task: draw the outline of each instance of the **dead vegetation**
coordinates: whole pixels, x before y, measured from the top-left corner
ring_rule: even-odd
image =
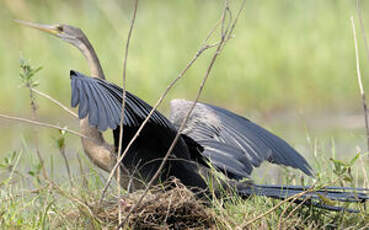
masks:
[[[176,186],[168,190],[169,184],[163,185],[153,186],[149,191],[142,201],[132,212],[128,219],[126,227],[130,229],[215,229],[217,225],[215,213],[206,203],[206,201],[198,199],[196,195],[179,182],[175,182]],[[133,206],[138,202],[144,191],[140,190],[135,192],[126,194],[119,197],[112,197],[108,200],[105,200],[100,207],[99,202],[91,202],[89,205],[95,217],[101,221],[106,228],[113,229],[118,225],[119,203],[122,208],[122,216],[125,217]],[[69,222],[78,222],[85,214],[85,210],[81,208],[73,212],[66,214]]]

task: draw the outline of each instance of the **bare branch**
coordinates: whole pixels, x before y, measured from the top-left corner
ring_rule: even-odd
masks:
[[[127,38],[125,49],[125,54],[123,64],[123,83],[122,108],[121,112],[120,131],[119,139],[118,152],[118,157],[119,159],[121,155],[123,136],[123,131],[124,115],[126,99],[126,77],[127,65],[129,46],[134,24],[136,18],[136,14],[138,6],[138,0],[135,0],[134,10]],[[120,167],[119,166],[117,170],[117,174],[118,198],[120,195],[120,187],[121,189],[120,180]],[[119,207],[118,220],[119,226],[121,223],[122,214],[121,206],[121,202],[119,202]]]
[[[49,100],[57,105],[74,117],[78,119],[78,115],[71,110],[60,102],[47,94],[44,93],[34,88],[31,88],[32,91],[37,94]]]
[[[245,8],[246,0],[243,0],[241,4],[240,8],[237,14],[235,19],[234,20],[232,25],[230,29],[230,32],[228,33],[227,40],[230,39],[234,29],[238,21],[239,17],[241,14],[244,8]]]
[[[362,100],[362,102],[364,117],[366,130],[367,140],[367,148],[369,152],[369,134],[368,115],[368,111],[367,107],[365,94],[362,82],[361,75],[360,67],[359,62],[359,53],[358,48],[357,39],[354,21],[353,16],[351,16],[351,18],[353,33],[354,42],[355,50],[356,61],[357,75],[360,92]]]
[[[29,96],[31,101],[30,106],[31,104],[32,118],[34,120],[38,119],[37,118],[37,107],[35,98],[33,92],[32,82],[28,82],[24,85],[29,89]],[[40,152],[39,148],[39,144],[37,132],[34,132],[37,134],[33,136],[33,137],[35,144],[36,149],[36,153],[39,159],[41,165],[43,177],[46,179],[48,179],[48,175],[46,170],[45,167],[44,160]],[[26,71],[24,67],[23,70],[26,74]]]
[[[90,138],[76,131],[68,129],[69,128],[62,127],[55,125],[47,123],[37,121],[19,117],[6,115],[0,113],[0,118],[6,119],[9,120],[18,121],[31,124],[34,125],[49,128],[51,128],[67,132],[83,138],[90,139]]]

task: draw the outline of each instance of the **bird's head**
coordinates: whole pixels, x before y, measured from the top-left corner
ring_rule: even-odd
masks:
[[[84,34],[81,29],[69,25],[61,24],[57,24],[51,25],[34,23],[21,20],[16,20],[14,21],[23,25],[43,31],[53,35],[60,38],[65,41],[79,48],[85,40],[86,38]]]
[[[34,23],[20,20],[16,20],[14,21],[20,24],[46,32],[62,39],[62,40],[67,42],[78,48],[86,58],[90,67],[92,76],[99,77],[105,80],[105,77],[101,65],[95,52],[91,44],[82,30],[76,27],[68,25],[62,24],[57,24],[51,25]]]

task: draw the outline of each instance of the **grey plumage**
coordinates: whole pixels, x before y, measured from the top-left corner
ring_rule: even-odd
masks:
[[[263,128],[245,118],[219,107],[198,102],[189,118],[183,133],[189,136],[201,144],[205,148],[207,157],[211,160],[214,165],[223,169],[227,172],[231,171],[234,165],[238,165],[238,163],[244,164],[243,170],[238,171],[244,173],[237,174],[231,173],[231,176],[236,179],[249,176],[253,169],[249,166],[258,167],[262,162],[266,160],[273,163],[289,166],[302,170],[307,175],[312,175],[312,169],[305,159],[285,141]],[[193,102],[180,99],[171,101],[171,110],[170,119],[175,126],[179,126],[190,107]],[[221,152],[229,157],[223,158],[218,157]],[[231,158],[239,162],[236,164],[229,162]],[[217,146],[216,150],[213,146]]]
[[[71,85],[72,93],[71,106],[75,108],[78,104],[80,105],[78,114],[80,119],[82,119],[89,115],[89,122],[91,126],[97,127],[100,131],[104,131],[109,128],[114,130],[120,125],[122,101],[122,89],[106,81],[96,78],[87,77],[75,71],[71,71],[70,75],[71,77]],[[151,111],[152,107],[131,93],[127,92],[126,97],[126,101],[127,105],[123,124],[126,126],[139,126]],[[162,115],[159,112],[155,111],[151,117],[150,121],[166,127],[172,127],[171,123]]]

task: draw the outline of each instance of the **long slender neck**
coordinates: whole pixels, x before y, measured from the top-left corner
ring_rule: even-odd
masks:
[[[91,73],[92,76],[97,77],[103,79],[105,79],[105,74],[104,76],[103,70],[100,63],[95,51],[93,47],[87,38],[83,38],[83,42],[78,45],[78,47],[83,54],[87,60]]]
[[[105,141],[103,135],[96,127],[90,126],[88,121],[88,117],[85,118],[80,120],[80,125],[81,133],[89,138],[88,139],[82,138],[82,144],[85,152],[88,156],[97,166],[106,171],[110,172],[116,161],[114,154],[114,147]],[[82,41],[77,46],[83,54],[87,60],[91,71],[91,75],[98,78],[105,79],[105,75],[104,74],[100,63],[95,51],[91,44],[88,40],[87,37],[83,37]]]

